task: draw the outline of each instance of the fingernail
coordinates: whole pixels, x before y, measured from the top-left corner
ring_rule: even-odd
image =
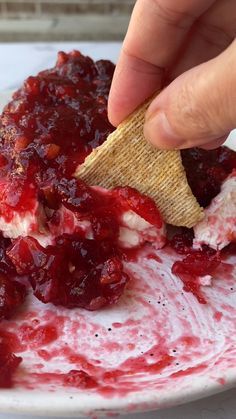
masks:
[[[144,126],[144,134],[145,138],[155,146],[160,148],[167,149],[180,148],[184,143],[184,139],[177,134],[173,129],[168,120],[164,112],[161,111],[150,117],[146,119]]]

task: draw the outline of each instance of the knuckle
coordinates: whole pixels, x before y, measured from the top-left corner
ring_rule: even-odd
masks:
[[[194,18],[191,14],[186,11],[180,10],[178,10],[178,2],[175,3],[175,8],[173,5],[173,8],[166,6],[165,3],[159,0],[149,0],[153,8],[156,12],[159,18],[163,21],[168,25],[177,27],[181,29],[186,29],[189,25],[194,19]]]
[[[198,24],[198,33],[201,38],[208,44],[211,46],[217,47],[220,50],[222,50],[228,46],[232,41],[234,37],[232,35],[229,30],[225,30],[219,26],[208,23],[203,22]]]

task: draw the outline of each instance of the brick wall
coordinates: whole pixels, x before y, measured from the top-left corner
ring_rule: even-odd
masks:
[[[119,40],[123,38],[125,34],[130,16],[135,0],[34,0],[0,0],[0,41],[10,41],[71,40]]]

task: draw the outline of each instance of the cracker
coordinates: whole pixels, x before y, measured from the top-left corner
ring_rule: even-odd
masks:
[[[143,129],[145,113],[150,102],[147,102],[136,110],[131,116],[121,123],[115,131],[109,135],[106,141],[92,152],[78,168],[75,175],[91,185],[101,186],[105,188],[112,188],[118,186],[130,186],[137,189],[140,192],[149,196],[154,200],[164,219],[168,223],[177,226],[193,227],[203,216],[203,211],[189,187],[179,151],[165,151],[156,149],[145,140],[143,133]]]

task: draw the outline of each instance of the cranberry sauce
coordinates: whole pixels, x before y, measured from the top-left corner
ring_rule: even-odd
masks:
[[[188,182],[199,203],[204,207],[210,204],[211,200],[220,192],[221,184],[226,178],[236,167],[236,152],[225,147],[221,147],[217,149],[207,151],[195,148],[186,150],[182,150],[182,160],[186,171]],[[200,303],[204,304],[207,302],[201,291],[201,283],[199,278],[209,275],[213,275],[220,264],[222,255],[226,251],[217,252],[204,245],[201,250],[195,250],[192,248],[193,234],[193,230],[184,229],[180,229],[179,233],[174,236],[170,242],[170,245],[176,252],[186,256],[180,261],[176,261],[172,268],[172,272],[180,278],[184,284],[184,290],[188,292],[192,292],[196,297]]]
[[[140,194],[132,188],[117,188],[106,194],[95,190],[73,176],[76,168],[93,149],[102,143],[113,129],[107,118],[107,98],[114,69],[114,65],[108,61],[95,62],[76,51],[68,54],[59,53],[56,65],[53,69],[41,72],[38,76],[28,78],[21,89],[15,93],[12,101],[5,107],[1,120],[1,137],[0,150],[1,154],[0,179],[1,184],[0,213],[10,222],[12,214],[31,211],[36,202],[40,202],[44,212],[44,229],[48,230],[57,223],[62,205],[74,213],[76,219],[82,222],[85,220],[91,224],[92,236],[88,241],[82,231],[69,235],[58,235],[54,246],[49,246],[45,249],[30,237],[16,239],[8,254],[19,275],[28,275],[36,296],[44,302],[51,302],[69,307],[82,307],[92,310],[117,301],[128,279],[124,271],[118,244],[119,218],[124,210],[133,210],[146,220],[159,228],[162,224],[160,214],[152,200]]]
[[[10,240],[5,238],[0,235],[0,319],[6,318],[10,318],[17,310],[20,305],[24,302],[26,295],[26,287],[18,281],[19,281],[16,270],[14,266],[6,254],[6,252],[11,242]]]
[[[184,285],[183,289],[187,292],[191,292],[198,300],[202,304],[206,304],[207,302],[201,290],[201,282],[199,278],[214,274],[221,262],[221,257],[220,253],[212,249],[207,246],[203,246],[201,250],[196,250],[192,248],[193,240],[193,229],[182,228],[179,232],[173,236],[169,243],[172,248],[180,255],[184,255],[183,259],[175,262],[172,267],[172,273],[178,276],[182,281]]]
[[[49,246],[45,249],[34,239],[30,237],[16,239],[7,253],[19,275],[28,276],[36,296],[45,303],[49,301],[69,307],[82,307],[92,310],[117,301],[128,279],[124,271],[118,244],[119,218],[124,210],[133,210],[146,220],[159,228],[162,224],[160,214],[152,200],[140,194],[132,188],[117,188],[105,194],[95,190],[73,176],[76,168],[93,149],[102,143],[113,128],[107,120],[107,99],[114,68],[112,63],[102,60],[95,62],[76,51],[66,54],[60,51],[56,65],[53,69],[41,72],[38,76],[28,78],[21,89],[14,94],[13,99],[5,108],[1,118],[0,167],[0,213],[9,223],[15,214],[22,214],[35,208],[35,202],[41,204],[44,216],[40,222],[46,232],[52,226],[56,232],[56,226],[62,205],[72,212],[79,222],[90,222],[92,235],[87,241],[82,229],[70,235],[59,235],[55,240],[54,246]]]
[[[6,214],[13,208],[18,211],[31,210],[35,197],[41,197],[45,188],[56,183],[63,178],[68,179],[72,176],[76,168],[94,148],[103,143],[107,136],[113,129],[107,119],[107,99],[113,73],[115,67],[111,62],[102,60],[95,62],[76,51],[66,54],[60,51],[56,66],[50,70],[43,71],[34,77],[29,77],[18,91],[14,94],[13,99],[5,108],[1,118],[0,127],[0,182],[1,186],[0,203],[0,210],[2,214]]]
[[[13,385],[13,376],[15,371],[21,362],[23,358],[17,356],[12,353],[10,348],[5,337],[0,334],[0,389],[3,388],[11,388]]]
[[[236,152],[226,147],[221,147],[214,150],[205,150],[196,148],[184,150],[181,152],[183,164],[187,175],[188,182],[200,205],[204,207],[210,204],[211,200],[220,192],[220,188],[222,183],[226,178],[236,167]]]
[[[14,94],[13,99],[5,108],[0,119],[0,216],[10,223],[14,215],[32,211],[37,201],[50,205],[50,197],[58,197],[58,202],[54,203],[58,208],[61,201],[73,206],[77,197],[65,198],[66,192],[72,193],[72,176],[76,168],[93,149],[102,143],[113,129],[107,118],[107,99],[114,68],[111,62],[102,60],[95,62],[76,51],[69,54],[60,53],[55,67],[27,79],[22,87]],[[9,318],[24,300],[26,292],[24,285],[20,283],[14,266],[6,254],[6,249],[11,244],[9,239],[0,238],[0,318]],[[113,273],[122,268],[121,262],[116,260],[111,251],[103,266],[99,265],[95,276],[102,272],[103,278],[109,277],[110,282],[116,282],[114,286],[112,284],[104,286],[110,302],[116,299],[115,295],[119,295],[117,278],[121,278],[121,290],[128,277],[122,273],[111,280]],[[12,354],[5,343],[0,338],[0,387],[9,387],[12,383],[12,374],[21,360]],[[45,250],[32,241],[38,252],[36,256],[50,259],[48,274],[51,281],[56,280],[52,272],[53,258],[55,271],[59,269],[55,262],[61,263],[59,254],[53,255],[53,249]],[[37,257],[34,262],[31,261],[33,247],[23,255],[19,252],[18,256],[30,272],[37,269]],[[78,283],[82,275],[77,270],[72,278]],[[39,296],[43,293],[43,285],[40,293],[40,284],[36,287],[32,276],[32,285],[37,288]],[[14,249],[23,247],[23,243],[15,241]],[[65,298],[58,296],[57,300],[65,304]],[[31,242],[29,237],[25,242],[25,248]],[[75,238],[68,241],[75,245]],[[65,272],[66,261],[62,267]],[[88,285],[89,278],[83,282]],[[103,304],[97,302],[97,308]],[[94,293],[100,294],[95,288]],[[104,262],[104,257],[98,263]],[[15,264],[18,271],[20,266]],[[84,188],[80,193],[80,199]],[[81,270],[85,269],[83,264]]]
[[[151,199],[140,194],[132,188],[116,188],[104,194],[90,188],[80,181],[74,179],[65,185],[58,184],[57,193],[57,203],[59,198],[63,204],[78,215],[82,222],[84,216],[86,220],[91,222],[92,238],[87,239],[82,231],[72,234],[65,234],[58,236],[55,240],[55,245],[44,248],[32,237],[18,238],[8,250],[7,254],[15,267],[19,275],[28,275],[36,296],[45,303],[50,302],[70,308],[77,307],[82,307],[90,310],[94,310],[106,305],[114,303],[118,300],[129,278],[123,271],[123,266],[118,242],[120,213],[130,210],[134,210],[144,218],[160,228],[162,223],[159,212]]]
[[[220,192],[221,184],[236,167],[236,152],[226,147],[221,147],[214,150],[207,151],[195,148],[186,150],[182,150],[182,160],[186,171],[188,182],[199,203],[204,207],[210,204],[211,200]],[[175,262],[172,268],[172,272],[180,277],[184,284],[184,290],[192,292],[198,299],[200,303],[207,303],[201,292],[201,288],[199,278],[208,275],[213,275],[220,263],[222,255],[228,250],[217,252],[204,245],[201,250],[195,250],[192,248],[193,230],[181,229],[173,238],[170,242],[171,247],[178,253],[185,255],[182,261]]]
[[[9,255],[16,267],[19,274],[29,276],[34,292],[35,296],[45,303],[51,302],[57,305],[62,305],[69,308],[82,307],[91,310],[96,310],[106,305],[116,303],[122,293],[129,278],[123,271],[122,263],[117,254],[117,249],[110,240],[101,240],[99,243],[94,240],[83,239],[79,236],[75,234],[73,235],[64,235],[57,238],[55,246],[41,247],[35,239],[29,237],[18,239],[9,252]]]

